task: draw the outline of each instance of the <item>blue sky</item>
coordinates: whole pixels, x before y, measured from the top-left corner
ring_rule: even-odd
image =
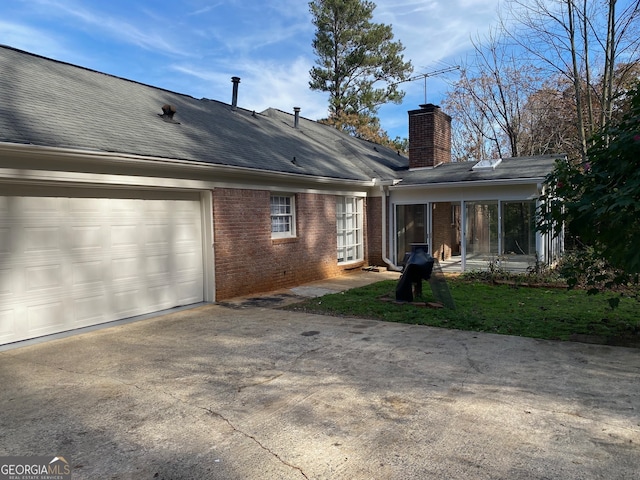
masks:
[[[0,43],[48,57],[200,98],[204,97],[231,103],[231,76],[241,76],[238,105],[246,109],[260,111],[272,106],[291,113],[295,105],[301,107],[301,115],[315,120],[326,116],[328,95],[308,89],[309,71],[315,61],[311,44],[314,32],[307,0],[146,0],[5,0],[0,3]],[[458,63],[470,50],[472,37],[485,34],[496,21],[499,0],[377,0],[374,21],[392,25],[395,36],[405,47],[405,58],[412,60],[416,74],[432,72]],[[424,81],[404,83],[406,94],[403,104],[384,106],[380,112],[382,126],[392,136],[407,137],[407,112],[424,102]],[[447,89],[447,80],[455,80],[458,74],[454,73],[427,78],[427,102],[440,104]]]

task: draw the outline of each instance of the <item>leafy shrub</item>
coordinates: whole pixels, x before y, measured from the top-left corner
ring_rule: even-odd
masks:
[[[497,257],[489,261],[486,269],[469,271],[462,274],[463,280],[489,282],[493,283],[501,281],[509,281],[518,284],[566,285],[566,281],[557,267],[553,268],[542,262],[536,257],[535,263],[529,266],[525,272],[516,272],[510,271],[506,260],[501,257]]]
[[[565,253],[558,266],[559,273],[567,280],[568,288],[580,288],[586,290],[588,294],[596,294],[600,292],[617,293],[619,296],[610,298],[609,303],[613,308],[618,305],[620,295],[629,296],[640,299],[639,274],[629,274],[614,268],[605,260],[598,255],[592,247],[585,247],[578,250]]]

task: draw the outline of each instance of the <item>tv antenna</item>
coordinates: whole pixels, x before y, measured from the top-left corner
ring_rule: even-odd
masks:
[[[442,74],[447,73],[454,70],[459,70],[460,66],[456,65],[425,73],[414,76],[397,83],[403,83],[423,79],[424,83],[424,103],[427,104],[427,78],[430,77]]]

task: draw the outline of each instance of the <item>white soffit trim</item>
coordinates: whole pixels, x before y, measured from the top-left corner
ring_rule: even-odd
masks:
[[[163,189],[190,190],[212,190],[218,188],[229,188],[253,190],[264,190],[278,192],[318,194],[365,197],[369,196],[368,189],[364,188],[360,191],[353,191],[353,184],[346,185],[341,189],[335,185],[328,185],[326,189],[304,187],[294,184],[274,186],[272,181],[266,181],[262,184],[241,182],[225,182],[157,177],[133,176],[60,171],[27,170],[6,168],[0,168],[0,185],[3,181],[15,184],[36,184],[44,186],[61,185],[80,187],[96,186],[122,188]]]
[[[545,177],[533,177],[531,178],[509,179],[500,179],[476,181],[447,182],[437,183],[411,184],[407,185],[402,183],[389,187],[390,190],[411,189],[451,188],[464,187],[472,187],[477,186],[482,187],[500,185],[540,184],[544,181]]]
[[[25,170],[6,168],[0,168],[0,181],[7,180],[16,183],[63,184],[78,186],[83,186],[100,184],[105,186],[126,187],[191,189],[202,190],[214,188],[209,182],[202,181],[170,178],[104,174],[59,171]]]
[[[245,182],[251,178],[270,179],[277,181],[301,182],[325,185],[347,185],[353,187],[371,188],[375,186],[377,179],[365,180],[353,180],[274,171],[193,161],[115,153],[99,151],[80,150],[69,148],[37,146],[37,145],[0,142],[0,161],[2,157],[15,156],[20,156],[32,158],[45,157],[49,159],[52,157],[62,160],[98,162],[103,165],[124,165],[143,167],[158,167],[158,165],[171,169],[178,169],[182,171],[205,172],[225,175],[229,177],[240,177]],[[210,186],[215,185],[215,181],[204,182]]]

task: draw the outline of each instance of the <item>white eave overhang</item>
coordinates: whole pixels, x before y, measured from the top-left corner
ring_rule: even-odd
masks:
[[[477,187],[486,187],[500,185],[513,185],[536,184],[540,184],[544,181],[545,177],[531,177],[527,178],[505,179],[478,180],[468,181],[455,181],[434,183],[412,184],[404,184],[401,182],[395,185],[388,187],[392,190],[431,189],[454,188]]]
[[[28,176],[43,176],[45,180],[55,180],[55,169],[47,170],[31,170],[3,168],[1,161],[3,157],[39,159],[57,160],[98,163],[106,167],[120,167],[124,166],[137,167],[151,170],[159,167],[193,173],[215,175],[228,182],[236,178],[242,184],[256,180],[275,182],[315,184],[321,186],[334,185],[338,187],[371,188],[376,185],[377,179],[363,180],[346,179],[276,171],[195,161],[110,152],[64,147],[56,147],[0,142],[0,178],[12,178],[10,170],[19,170],[15,179],[24,179]],[[183,183],[185,188],[210,188],[204,185],[212,183],[200,181],[194,182],[184,179]],[[69,175],[82,176],[81,172],[64,172],[65,178],[70,179]],[[110,177],[117,176],[116,172],[111,172]]]

